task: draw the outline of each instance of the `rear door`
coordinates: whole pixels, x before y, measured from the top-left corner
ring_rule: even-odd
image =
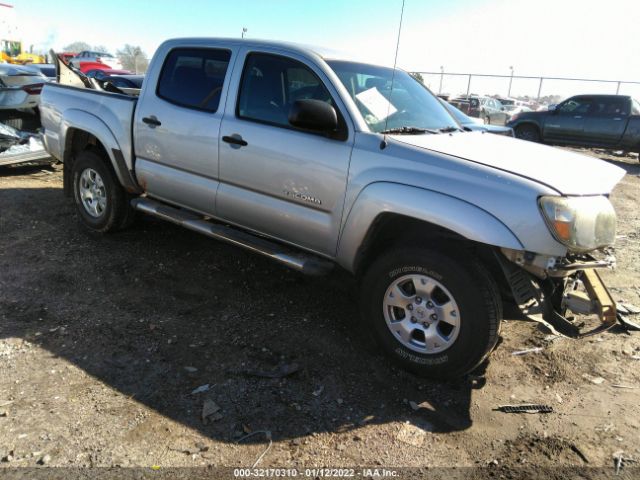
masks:
[[[595,97],[593,105],[586,118],[584,133],[586,141],[599,145],[614,145],[618,144],[625,130],[630,113],[631,103],[629,98],[611,96],[609,97]]]
[[[235,53],[233,48],[179,47],[168,51],[160,71],[148,74],[145,82],[151,88],[145,88],[139,101],[134,120],[136,171],[139,182],[150,196],[209,215],[215,214],[215,195],[218,185],[218,141],[220,127],[229,80],[230,63]]]
[[[569,143],[584,142],[584,133],[585,119],[593,103],[593,97],[573,97],[559,105],[556,110],[550,113],[547,118],[544,125],[544,139]]]
[[[221,129],[221,137],[227,141],[220,144],[220,185],[217,197],[217,216],[237,225],[322,254],[335,255],[354,134],[353,127],[345,121],[345,109],[337,93],[320,68],[298,55],[265,49],[258,51],[245,51],[242,68],[235,68],[233,83],[237,87],[236,106],[229,99]],[[297,99],[314,99],[327,102],[336,108],[341,125],[340,134],[332,137],[298,129],[289,124],[288,115],[291,107]]]

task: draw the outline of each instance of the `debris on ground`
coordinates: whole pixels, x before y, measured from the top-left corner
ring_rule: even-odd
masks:
[[[585,373],[581,376],[590,382],[594,384],[599,385],[605,382],[605,378],[598,376],[593,376]]]
[[[414,425],[409,423],[402,424],[402,426],[396,436],[396,439],[401,442],[407,444],[417,447],[422,447],[426,435],[426,431]]]
[[[534,348],[533,348],[522,350],[512,352],[513,357],[514,356],[518,356],[525,355],[531,353],[538,353],[544,350],[543,349],[542,347],[536,347]]]
[[[255,468],[260,462],[268,452],[271,448],[273,443],[272,439],[272,435],[271,431],[267,430],[261,430],[250,433],[243,437],[238,440],[237,443],[240,443],[249,438],[253,436],[261,433],[265,435],[265,437],[269,442],[267,447],[259,456],[254,463],[251,468]]]
[[[253,369],[245,371],[246,375],[265,378],[283,378],[291,375],[297,372],[301,368],[297,363],[285,364],[287,363],[282,363],[272,370],[257,370]]]
[[[186,366],[185,365],[184,370],[190,373],[194,373],[198,371],[199,370],[195,367],[190,366]]]
[[[624,468],[625,464],[638,463],[636,460],[631,457],[625,457],[624,452],[620,450],[614,453],[613,455],[615,470],[615,474],[619,476],[621,468]]]
[[[634,389],[638,388],[636,386],[620,384],[612,384],[611,386],[615,388],[626,389]]]
[[[617,317],[618,321],[622,324],[625,329],[635,331],[640,331],[640,323],[630,320],[629,317],[620,312],[617,312]]]
[[[312,392],[312,394],[315,398],[316,397],[320,396],[324,389],[324,385],[323,387],[322,385]]]
[[[191,392],[192,395],[200,393],[203,393],[209,390],[210,389],[210,385],[209,384],[205,384],[198,387]]]
[[[208,420],[215,421],[220,420],[223,416],[218,412],[222,409],[214,401],[210,399],[206,399],[203,404],[201,416],[202,423],[206,425],[210,421]]]
[[[616,306],[616,310],[624,314],[626,314],[635,315],[640,314],[640,308],[632,304],[628,303],[617,303]]]
[[[551,406],[543,404],[523,404],[519,405],[501,405],[493,410],[504,412],[502,413],[553,413],[553,409]]]
[[[40,465],[47,465],[51,460],[51,456],[48,454],[45,455],[39,459],[37,463]]]

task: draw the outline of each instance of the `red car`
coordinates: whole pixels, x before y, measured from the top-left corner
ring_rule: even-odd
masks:
[[[127,70],[123,70],[104,68],[94,68],[86,70],[81,67],[81,71],[89,77],[99,78],[102,77],[116,75],[131,75],[135,73]]]

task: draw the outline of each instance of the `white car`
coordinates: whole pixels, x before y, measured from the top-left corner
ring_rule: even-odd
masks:
[[[0,64],[0,110],[13,109],[30,109],[38,106],[40,99],[40,94],[44,83],[49,81],[47,77],[38,70],[18,65],[6,64]]]
[[[69,63],[76,68],[81,69],[81,63],[103,63],[111,69],[119,70],[123,68],[119,59],[109,53],[103,52],[87,51],[83,51],[69,60]]]

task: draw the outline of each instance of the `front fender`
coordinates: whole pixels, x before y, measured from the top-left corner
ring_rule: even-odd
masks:
[[[523,245],[511,230],[498,219],[488,212],[460,199],[438,192],[395,183],[379,182],[365,187],[359,194],[343,224],[338,246],[337,261],[340,265],[351,272],[355,270],[356,257],[359,249],[365,239],[370,227],[379,215],[385,213],[394,213],[431,223],[454,232],[470,240],[490,245],[518,250],[524,250]]]
[[[71,146],[67,138],[69,129],[77,129],[88,133],[94,136],[103,146],[107,154],[120,183],[128,190],[132,192],[138,189],[137,185],[128,169],[119,144],[114,134],[104,122],[96,116],[85,111],[77,109],[70,109],[65,111],[62,119],[60,131],[61,133],[60,144],[62,147],[61,158],[66,158],[67,151]]]

